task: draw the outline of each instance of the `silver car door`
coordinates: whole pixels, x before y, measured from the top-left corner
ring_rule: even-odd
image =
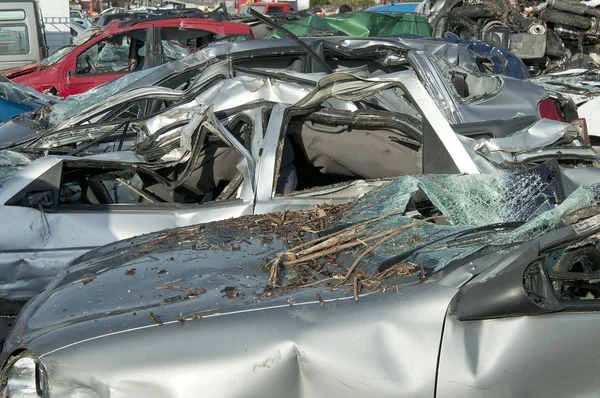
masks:
[[[58,270],[57,263],[63,263],[60,253],[50,250],[46,259],[41,259],[37,253],[44,250],[48,244],[50,236],[50,227],[47,215],[55,209],[54,200],[58,194],[58,185],[60,181],[61,160],[53,157],[45,157],[27,166],[15,175],[0,184],[0,197],[3,228],[0,229],[0,299],[5,298],[11,300],[26,300],[42,288],[49,277],[53,276]]]

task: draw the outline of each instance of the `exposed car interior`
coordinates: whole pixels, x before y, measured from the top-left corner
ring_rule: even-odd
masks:
[[[586,246],[569,250],[562,250],[549,254],[546,260],[546,266],[550,268],[549,275],[558,298],[562,301],[567,301],[576,302],[580,300],[600,300],[600,249],[593,245]]]
[[[214,33],[197,29],[186,29],[173,27],[171,28],[161,28],[160,32],[162,44],[163,55],[167,61],[181,58],[204,47],[215,40],[215,36]]]
[[[450,86],[454,88],[456,93],[460,98],[472,100],[484,96],[494,96],[501,85],[501,81],[498,77],[494,76],[476,75],[457,66],[450,63],[444,59],[436,56],[431,56],[436,64],[440,69],[448,81],[452,83]]]
[[[408,175],[421,174],[420,139],[420,123],[418,119],[409,116],[391,112],[365,111],[355,112],[324,109],[317,112],[291,117],[286,127],[284,139],[280,145],[279,158],[279,171],[276,184],[276,194],[289,194],[293,192],[359,179],[377,179]]]
[[[143,69],[145,60],[146,30],[142,29],[114,35],[99,41],[91,46],[77,57],[76,66],[76,75],[98,74],[125,73]]]
[[[179,147],[180,138],[177,134],[158,143],[152,138],[137,146],[136,152],[152,163],[138,166],[124,164],[118,168],[118,163],[89,162],[85,166],[80,162],[65,162],[63,169],[59,203],[63,205],[72,204],[104,205],[109,204],[162,203],[200,204],[216,200],[223,200],[235,197],[235,192],[243,179],[236,167],[242,158],[239,153],[205,128],[200,128],[193,136],[192,152],[181,151]],[[230,125],[233,135],[246,145],[249,145],[245,137],[249,136],[246,125],[242,120]],[[168,130],[162,130],[161,134],[168,135]]]

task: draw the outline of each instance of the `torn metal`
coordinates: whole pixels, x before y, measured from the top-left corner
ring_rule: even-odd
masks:
[[[565,167],[597,166],[596,151],[584,145],[581,131],[566,123],[543,120],[507,138],[468,139],[457,134],[417,75],[411,69],[367,78],[351,70],[327,75],[277,71],[247,69],[233,76],[230,60],[212,64],[184,91],[161,87],[140,87],[123,94],[114,108],[107,104],[77,119],[65,129],[44,134],[24,147],[12,151],[34,162],[26,167],[15,160],[13,177],[4,181],[0,197],[8,226],[1,249],[0,266],[10,278],[0,283],[0,294],[6,299],[27,299],[72,258],[96,246],[148,232],[255,213],[310,209],[316,205],[349,202],[378,185],[377,181],[405,175],[457,173],[474,174],[484,173],[501,174],[509,167],[523,167],[553,159]],[[126,113],[133,104],[149,101],[176,103],[146,120],[126,117],[104,122],[105,114]],[[409,53],[406,58],[415,64],[428,61],[427,54]]]
[[[316,79],[310,74],[325,72],[318,64],[313,65],[310,57],[291,40],[255,40],[214,45],[182,59],[159,67],[130,74],[79,96],[74,96],[55,107],[46,108],[0,129],[0,136],[16,136],[15,129],[31,130],[20,139],[4,141],[3,146],[22,146],[33,138],[46,137],[80,125],[116,122],[125,118],[146,120],[175,106],[193,102],[195,95],[218,83],[219,76],[210,77],[203,74],[211,65],[222,60],[230,60],[233,66],[232,76],[242,74],[249,68],[255,74],[263,70],[263,77],[275,76],[284,80],[307,84]],[[365,77],[378,77],[384,74],[408,70],[414,71],[451,124],[489,120],[512,119],[517,114],[538,119],[538,103],[549,96],[541,87],[505,77],[489,77],[472,72],[472,62],[460,55],[458,65],[443,62],[439,57],[420,50],[438,52],[440,45],[427,40],[384,38],[303,38],[302,41],[316,48],[338,71],[365,67]],[[134,96],[135,88],[139,88],[138,94],[151,93],[140,88],[153,86],[156,98]],[[171,89],[168,103],[161,98],[163,90]],[[458,50],[465,48],[448,42],[447,46]],[[144,98],[153,105],[142,106],[141,102]],[[293,99],[284,98],[285,103],[294,103]],[[270,70],[264,70],[267,64]]]

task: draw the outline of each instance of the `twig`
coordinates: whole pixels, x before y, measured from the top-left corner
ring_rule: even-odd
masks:
[[[211,309],[203,310],[188,314],[184,316],[183,317],[184,320],[195,320],[193,319],[199,316],[199,314],[200,314],[217,311],[219,310],[218,308],[215,308]],[[201,317],[202,316],[198,317],[201,318]]]
[[[391,216],[401,214],[401,211],[393,211],[377,218],[371,219],[355,224],[336,232],[304,243],[287,250],[287,252],[291,252],[329,239],[344,233],[349,230],[353,229],[357,229],[363,227]]]
[[[446,216],[434,216],[432,217],[426,218],[403,226],[396,229],[391,232],[387,231],[388,235],[383,238],[379,241],[373,245],[364,250],[362,254],[356,259],[346,274],[344,279],[348,280],[351,274],[353,273],[357,266],[366,256],[391,238],[408,229],[429,221],[436,219],[445,218],[450,218]]]
[[[335,245],[341,243],[345,242],[353,238],[359,234],[359,236],[363,236],[364,232],[360,234],[358,229],[353,229],[345,232],[345,233],[337,235],[326,240],[316,245],[304,250],[303,250],[293,255],[296,257],[302,257],[307,255],[321,250]]]
[[[346,249],[354,247],[378,238],[385,233],[390,233],[391,230],[366,239],[360,241],[356,241],[348,243],[323,251],[315,253],[311,255],[296,259],[283,262],[284,266],[294,265],[307,262],[314,259],[326,256],[326,255],[333,254]]]
[[[415,270],[416,266],[415,264],[407,261],[400,263],[395,265],[364,280],[364,282],[371,282],[377,280],[384,280],[391,276],[395,274],[406,275],[410,275]]]
[[[274,259],[274,260],[270,270],[269,284],[274,287],[277,283],[279,273],[279,269],[282,263],[282,258],[283,257],[279,256]]]
[[[395,229],[391,229],[361,240],[362,239],[357,239],[356,241],[344,244],[331,249],[319,252],[306,256],[300,258],[296,258],[283,262],[284,266],[300,264],[308,261],[328,255],[333,254],[345,249],[360,245],[385,236],[395,231]],[[288,255],[290,258],[290,254],[287,252],[282,255]],[[360,234],[357,236],[361,237],[365,234]]]
[[[297,286],[297,288],[304,288],[311,287],[318,284],[336,279],[337,278],[330,277],[328,278],[327,278],[313,282],[308,284]]]
[[[354,297],[355,302],[358,302],[359,300],[359,287],[358,276],[355,276],[353,285]]]

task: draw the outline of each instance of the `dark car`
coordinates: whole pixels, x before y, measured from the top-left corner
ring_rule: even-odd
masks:
[[[116,12],[114,13],[110,13],[102,14],[98,19],[95,25],[99,27],[103,27],[107,26],[111,22],[116,20],[119,21],[124,21],[134,19],[143,19],[152,16],[152,14],[145,12]]]

